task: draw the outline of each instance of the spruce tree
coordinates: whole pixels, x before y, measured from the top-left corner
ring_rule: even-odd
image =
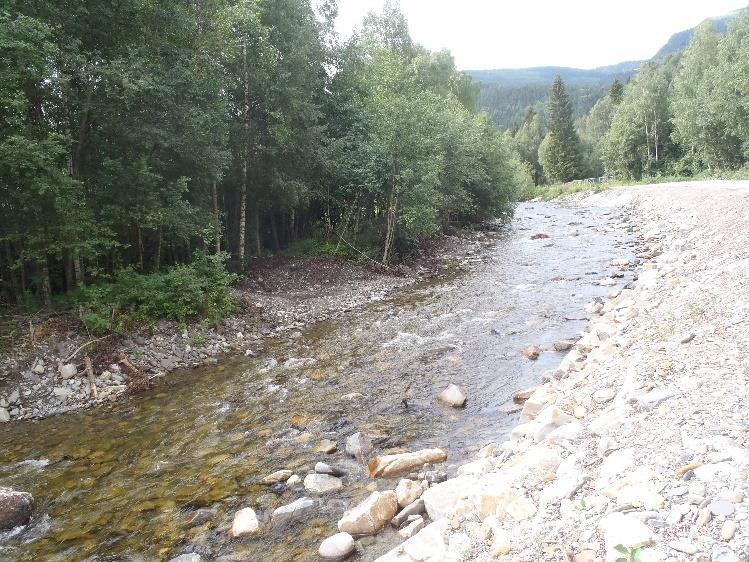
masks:
[[[624,93],[624,87],[622,83],[616,78],[611,85],[609,91],[609,96],[611,100],[614,105],[618,105],[622,101]]]
[[[557,75],[550,90],[549,109],[549,133],[541,147],[539,155],[548,178],[552,181],[566,182],[579,178],[582,173],[582,155],[580,141],[574,125],[572,105],[561,77]]]

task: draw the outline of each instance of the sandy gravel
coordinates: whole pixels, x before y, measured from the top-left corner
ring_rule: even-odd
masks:
[[[582,206],[608,207],[623,213],[621,227],[634,230],[640,242],[637,283],[602,303],[591,303],[587,310],[595,317],[558,369],[545,375],[524,406],[519,424],[494,453],[462,466],[457,478],[432,487],[423,495],[432,523],[381,561],[450,560],[565,561],[584,562],[617,560],[743,562],[749,560],[749,309],[749,183],[715,181],[620,188],[593,195],[572,197]]]

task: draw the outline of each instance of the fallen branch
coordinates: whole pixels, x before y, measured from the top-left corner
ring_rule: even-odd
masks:
[[[132,364],[121,351],[118,356],[118,361],[127,371],[129,376],[128,385],[128,389],[131,393],[140,392],[148,389],[153,385],[152,381],[145,376],[142,371]]]
[[[68,357],[61,363],[65,364],[71,360],[82,350],[88,346],[92,344],[110,337],[111,333],[110,335],[106,335],[100,338],[95,339],[85,343],[78,348]]]

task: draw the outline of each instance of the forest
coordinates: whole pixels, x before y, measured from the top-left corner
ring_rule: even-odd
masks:
[[[397,4],[387,3],[382,13],[368,15],[355,36],[342,41],[334,32],[336,3],[305,0],[165,0],[161,2],[80,0],[8,0],[0,14],[0,252],[0,299],[4,306],[60,306],[80,310],[89,327],[107,331],[117,314],[180,319],[198,314],[215,315],[227,310],[226,286],[250,268],[254,257],[281,252],[350,254],[386,265],[416,252],[423,241],[440,233],[446,226],[509,216],[516,194],[532,185],[528,166],[522,163],[507,138],[476,110],[478,88],[456,68],[449,51],[431,52],[413,42]]]
[[[578,179],[612,175],[624,180],[637,180],[660,177],[687,177],[746,172],[749,159],[749,10],[742,10],[729,23],[707,20],[696,29],[687,48],[644,64],[626,84],[615,79],[605,95],[583,116],[576,116],[572,96],[558,76],[550,91],[547,113],[540,113],[532,103],[527,109],[521,125],[508,133],[524,161],[531,166],[536,184],[567,182]]]

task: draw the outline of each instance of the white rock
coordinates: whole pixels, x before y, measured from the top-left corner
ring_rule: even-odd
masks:
[[[293,474],[287,479],[286,484],[287,486],[291,487],[299,484],[302,480],[300,476],[295,474]]]
[[[8,404],[12,405],[18,403],[20,399],[20,394],[18,389],[15,389],[8,395],[7,400]]]
[[[168,562],[204,562],[202,556],[196,553],[187,553],[189,554],[184,554],[177,557]]]
[[[594,402],[601,404],[609,401],[613,399],[616,394],[616,390],[612,388],[604,388],[598,390],[594,392],[592,397]]]
[[[287,470],[279,470],[268,475],[261,480],[262,484],[270,485],[286,481],[292,476],[293,472],[291,470]]]
[[[403,508],[411,504],[422,495],[423,490],[420,484],[412,480],[406,479],[401,479],[396,487],[395,492],[398,502],[399,507]]]
[[[0,423],[9,422],[10,420],[10,415],[7,409],[5,408],[0,407]]]
[[[423,528],[425,524],[424,519],[420,517],[410,523],[405,527],[397,532],[401,537],[405,539],[409,539]]]
[[[449,406],[456,408],[460,408],[464,406],[467,398],[464,392],[456,384],[451,384],[437,396],[437,400]]]
[[[341,532],[325,539],[320,545],[318,552],[322,559],[336,561],[343,560],[352,554],[355,549],[355,543],[353,538],[349,533]]]
[[[69,379],[73,377],[77,374],[77,367],[73,364],[66,364],[60,367],[60,374],[63,379]]]
[[[455,478],[450,479],[432,486],[425,490],[421,497],[425,504],[426,510],[430,518],[434,521],[443,517],[448,518],[452,517],[460,507],[461,500],[466,500],[473,492],[473,487],[477,484],[478,480],[475,476],[462,475]]]
[[[338,524],[339,530],[354,535],[374,535],[391,520],[397,511],[398,507],[396,493],[391,491],[373,492],[366,500],[344,513]]]
[[[737,527],[735,521],[729,519],[725,521],[721,528],[721,539],[725,541],[731,540],[735,534]]]
[[[323,494],[332,492],[342,488],[343,484],[341,479],[327,474],[321,474],[313,473],[307,475],[304,479],[304,487],[310,492],[317,494]]]
[[[42,362],[38,362],[34,367],[33,371],[38,375],[44,374],[45,370],[44,364]]]
[[[724,545],[715,545],[712,550],[710,558],[711,562],[739,562],[739,558],[734,551]]]
[[[613,562],[622,555],[614,548],[619,545],[629,548],[636,546],[648,545],[653,539],[653,533],[648,526],[633,516],[615,512],[604,517],[599,523],[599,527],[603,533],[606,547],[606,562]]]
[[[396,547],[381,557],[376,559],[375,562],[391,562],[438,561],[447,560],[447,547],[446,536],[449,525],[448,520],[443,518],[428,525],[401,545]]]
[[[374,478],[383,477],[383,478],[399,476],[422,468],[426,464],[431,464],[443,462],[447,459],[447,453],[440,449],[426,449],[414,452],[380,456],[376,457],[369,462],[368,467],[370,476]]]
[[[271,520],[274,525],[283,524],[294,519],[306,516],[313,510],[316,508],[316,502],[310,498],[302,497],[291,503],[280,507],[275,510],[272,515]]]
[[[667,545],[672,549],[682,553],[692,555],[696,553],[698,549],[696,545],[689,543],[685,541],[672,541]]]
[[[240,510],[235,514],[232,526],[231,533],[233,537],[247,536],[256,534],[259,529],[259,523],[255,511],[251,508],[248,507]]]
[[[364,460],[373,450],[373,445],[369,437],[359,432],[357,432],[347,438],[345,446],[345,450],[347,454],[360,460]]]

